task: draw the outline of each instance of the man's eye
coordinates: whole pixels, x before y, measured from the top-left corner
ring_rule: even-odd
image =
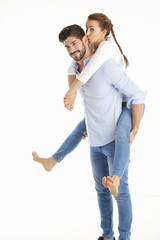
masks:
[[[94,31],[94,29],[92,28],[90,28],[90,31]]]

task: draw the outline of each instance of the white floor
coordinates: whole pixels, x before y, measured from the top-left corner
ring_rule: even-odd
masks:
[[[96,240],[101,234],[101,230],[99,226],[99,215],[96,198],[87,198],[83,197],[79,198],[71,198],[67,197],[63,199],[59,199],[55,197],[54,199],[20,199],[0,199],[0,240],[61,240],[65,239],[70,240]],[[134,217],[132,229],[132,240],[148,240],[153,239],[160,240],[160,196],[134,196],[133,198],[132,196]],[[114,220],[115,236],[118,240],[117,223],[117,210],[114,202],[115,211]]]

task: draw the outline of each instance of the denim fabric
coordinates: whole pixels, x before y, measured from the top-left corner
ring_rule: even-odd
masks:
[[[111,175],[116,175],[122,178],[125,169],[128,163],[129,159],[130,152],[129,141],[129,133],[131,129],[132,123],[131,117],[132,113],[131,114],[132,110],[127,108],[125,103],[123,103],[122,108],[122,112],[118,121],[117,127],[116,129],[115,150],[115,157],[114,161],[113,168]],[[82,139],[83,132],[86,131],[85,119],[83,119],[75,128],[72,132],[66,139],[60,147],[52,156],[54,158],[59,162],[60,162],[70,153],[76,148],[81,141]]]
[[[86,128],[85,119],[83,119],[75,128],[72,132],[65,140],[61,146],[60,145],[59,149],[51,156],[55,159],[59,162],[60,162],[70,153],[76,148],[81,141],[82,140],[83,132],[87,131],[86,130]]]
[[[100,147],[90,147],[90,152],[92,169],[95,182],[95,186],[97,193],[99,207],[101,219],[102,237],[112,239],[114,235],[113,228],[113,208],[112,197],[108,189],[102,185],[102,180],[103,176],[111,175],[113,168],[114,161],[115,145],[115,141]],[[117,202],[119,215],[119,227],[118,225],[119,233],[119,240],[129,240],[131,232],[132,214],[132,210],[131,201],[128,184],[128,163],[125,168],[124,172],[119,189],[119,194],[115,198]]]
[[[132,126],[132,109],[128,109],[125,103],[123,103],[122,106],[122,112],[120,116],[118,121],[116,130],[115,147],[115,153],[114,158],[113,169],[111,173],[112,176],[115,175],[119,176],[122,179],[125,169],[129,162],[130,154],[129,140],[129,136]]]
[[[129,240],[130,236],[130,230],[132,219],[132,211],[131,202],[128,185],[128,169],[130,152],[129,141],[129,135],[132,125],[132,109],[128,109],[125,102],[122,105],[122,112],[118,121],[116,131],[116,140],[104,146],[100,147],[91,147],[91,160],[96,189],[98,198],[98,202],[100,211],[101,219],[101,226],[103,230],[103,236],[110,239],[114,236],[113,227],[113,208],[112,197],[109,190],[102,185],[102,177],[104,176],[111,175],[109,176],[116,175],[121,178],[121,182],[119,188],[119,194],[115,198],[117,202],[118,206],[119,216],[119,234],[120,232],[119,240]],[[61,146],[52,157],[56,159],[59,163],[65,158],[67,154],[71,153],[78,145],[82,139],[83,132],[86,131],[85,119],[83,119],[76,127],[73,131],[67,138]]]

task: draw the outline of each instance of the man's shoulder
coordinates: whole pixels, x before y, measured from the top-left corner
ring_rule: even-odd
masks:
[[[109,68],[113,67],[120,66],[113,58],[110,58],[106,60],[101,66],[103,68]]]

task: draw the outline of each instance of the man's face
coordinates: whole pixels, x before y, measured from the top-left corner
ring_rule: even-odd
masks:
[[[80,61],[84,56],[86,52],[86,48],[83,42],[83,40],[81,40],[73,36],[72,36],[70,37],[69,37],[63,42],[70,56],[76,61]]]

